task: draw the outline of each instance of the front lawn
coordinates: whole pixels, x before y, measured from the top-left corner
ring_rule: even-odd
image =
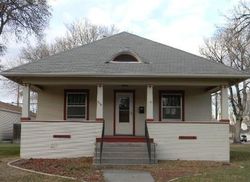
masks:
[[[22,159],[12,164],[26,169],[29,169],[46,173],[59,175],[77,178],[81,181],[85,181],[98,182],[104,181],[103,178],[102,171],[95,168],[92,164],[92,158],[82,157],[84,158],[56,159],[27,159],[29,160]]]
[[[193,177],[186,177],[176,181],[181,182],[201,182],[205,181],[214,182],[220,181],[221,182],[234,182],[238,181],[243,182],[249,182],[250,180],[250,144],[232,144],[231,146],[231,150],[230,154],[231,158],[231,162],[230,166],[224,166],[220,167],[215,170],[208,171],[204,171],[201,175]]]
[[[11,157],[15,156],[18,157],[20,153],[20,145],[18,144],[2,143],[0,143],[0,158],[7,157]]]
[[[180,182],[204,182],[202,181],[217,182],[217,181],[224,182],[237,181],[246,182],[250,181],[250,144],[240,144],[238,145],[231,145],[231,162],[230,164],[218,162],[190,161],[163,161],[156,165],[148,165],[124,167],[113,167],[116,169],[129,169],[134,170],[149,171],[157,182],[164,182],[177,177],[181,178],[174,180]],[[80,158],[76,159],[48,160],[30,159],[32,160],[21,160],[18,165],[30,169],[57,174],[73,176],[81,180],[84,179],[87,181],[101,181],[103,180],[101,171],[92,166],[92,160],[89,158]],[[0,143],[0,181],[31,181],[69,181],[59,178],[49,177],[20,171],[6,166],[8,161],[19,157],[19,145],[15,144],[6,144]]]

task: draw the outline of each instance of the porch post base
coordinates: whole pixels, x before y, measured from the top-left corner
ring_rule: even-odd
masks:
[[[220,119],[219,122],[225,122],[230,123],[230,120],[228,119]]]
[[[96,118],[96,122],[104,122],[104,118]]]
[[[20,118],[21,122],[25,122],[31,120],[31,118],[29,117],[22,117]]]

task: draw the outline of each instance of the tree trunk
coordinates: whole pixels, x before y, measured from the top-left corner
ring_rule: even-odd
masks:
[[[234,143],[241,143],[241,142],[240,138],[241,140],[240,136],[241,128],[242,119],[236,118],[236,122],[234,126],[235,127],[234,134]]]

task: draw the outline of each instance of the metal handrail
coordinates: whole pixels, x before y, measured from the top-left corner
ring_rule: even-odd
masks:
[[[147,144],[148,153],[149,159],[150,164],[151,162],[151,145],[149,135],[147,124],[147,122],[145,119],[145,137]]]
[[[102,134],[101,137],[100,152],[100,163],[102,163],[102,158],[103,144],[104,139],[105,127],[105,120],[103,120]]]

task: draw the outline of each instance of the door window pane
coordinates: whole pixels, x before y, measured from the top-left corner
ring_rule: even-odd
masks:
[[[119,122],[125,123],[129,122],[129,117],[130,109],[129,111],[130,107],[129,109],[130,105],[130,101],[129,97],[125,96],[124,96],[120,98],[119,109]]]

